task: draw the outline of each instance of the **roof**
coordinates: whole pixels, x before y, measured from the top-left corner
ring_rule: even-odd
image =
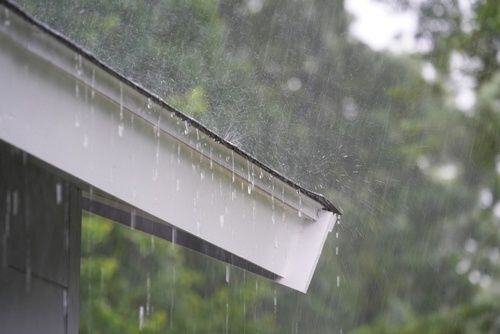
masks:
[[[340,210],[328,199],[321,194],[317,193],[305,188],[296,182],[278,172],[274,169],[263,163],[232,143],[226,140],[218,135],[196,120],[183,113],[170,105],[157,95],[149,91],[139,84],[120,74],[102,61],[93,54],[75,43],[62,34],[27,13],[16,4],[6,0],[5,6],[39,29],[50,35],[71,49],[109,74],[116,78],[121,82],[149,99],[163,108],[175,114],[179,118],[188,124],[252,163],[293,188],[298,192],[321,204],[325,210],[329,211],[336,214],[341,214]]]

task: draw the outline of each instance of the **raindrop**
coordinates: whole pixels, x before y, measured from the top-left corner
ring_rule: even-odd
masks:
[[[172,228],[172,237],[171,235],[172,244],[175,245],[177,240],[177,230],[174,228]]]
[[[196,225],[197,235],[201,235],[200,234],[201,225],[199,221],[196,221]]]
[[[189,134],[189,125],[187,121],[184,122],[185,125],[184,134],[187,135]]]
[[[31,254],[29,249],[26,249],[25,262],[26,260],[25,267],[26,265],[25,282],[25,288],[26,292],[29,292],[31,288],[31,278],[32,274],[31,265]]]
[[[338,240],[339,234],[339,232],[336,232],[335,236]]]
[[[226,264],[225,271],[225,280],[228,285],[230,281],[230,268],[229,264]]]
[[[95,70],[96,69],[92,68],[92,72],[91,85],[91,99],[94,99],[95,97],[95,92],[94,88],[95,84]]]
[[[89,143],[88,135],[86,134],[84,134],[83,141],[83,147],[86,148],[88,147]]]
[[[252,191],[251,185],[250,182],[247,186],[247,191],[249,195],[250,195]]]
[[[180,189],[180,181],[178,178],[176,181],[176,191],[178,192]]]
[[[279,237],[275,236],[274,245],[275,248],[278,248],[279,246],[278,238]]]
[[[298,215],[300,217],[302,217],[302,197],[300,192],[298,190],[299,200]]]
[[[289,91],[295,92],[301,89],[302,85],[302,81],[299,78],[295,77],[291,77],[287,82],[287,87]]]
[[[75,94],[76,98],[79,98],[80,94],[80,90],[78,82],[76,82],[75,85]]]
[[[62,202],[63,198],[63,192],[62,185],[59,181],[56,185],[55,189],[56,191],[56,202],[59,206]]]
[[[135,229],[136,223],[136,210],[134,209],[132,209],[130,215],[130,225],[131,229]]]
[[[229,329],[228,326],[229,328],[229,305],[230,304],[226,303],[226,309],[225,326],[225,333],[227,334]]]
[[[118,133],[119,137],[123,137],[124,128],[124,124],[122,123],[121,122],[118,126]]]
[[[120,82],[119,88],[120,86],[120,99],[119,103],[120,105],[119,104],[120,110],[120,120],[123,120],[123,87],[121,83]]]
[[[67,290],[65,289],[63,289],[63,309],[64,315],[67,315],[68,313],[68,303]]]
[[[144,327],[144,307],[141,305],[139,308],[139,330],[142,331]]]
[[[336,280],[336,286],[339,287],[340,285],[340,276],[337,275]]]
[[[274,289],[273,300],[273,309],[275,315],[277,312],[277,294],[276,289]]]
[[[146,284],[146,315],[149,315],[150,313],[150,309],[151,291],[151,284],[150,275],[151,274],[147,273]]]
[[[231,151],[232,168],[232,181],[234,184],[235,180],[235,168],[234,157],[234,153],[235,152]]]
[[[339,253],[339,247],[335,247],[335,255],[338,255]]]
[[[78,76],[81,76],[83,74],[82,59],[81,55],[79,54],[77,55],[76,56],[75,69]]]
[[[146,104],[147,108],[147,109],[151,109],[152,107],[152,103],[151,98],[148,98],[147,101],[147,106]]]
[[[12,212],[14,216],[16,216],[18,212],[19,206],[19,194],[18,190],[14,190],[12,193]]]
[[[223,226],[224,228],[224,215],[220,215],[219,220],[221,229]]]
[[[5,16],[4,20],[4,24],[6,27],[10,26],[11,22],[9,18],[9,11],[6,7],[4,10]]]

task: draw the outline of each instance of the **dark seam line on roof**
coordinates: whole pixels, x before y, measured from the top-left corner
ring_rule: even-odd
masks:
[[[312,191],[305,188],[268,166],[264,164],[233,144],[225,140],[197,121],[171,106],[159,97],[146,89],[139,84],[118,73],[91,53],[67,38],[67,37],[27,13],[18,5],[7,0],[0,0],[0,3],[3,4],[22,18],[65,45],[72,50],[83,56],[88,60],[106,72],[140,93],[165,109],[176,114],[176,116],[204,133],[218,143],[223,145],[242,156],[254,164],[308,197],[323,205],[323,209],[338,214],[342,214],[333,203],[321,194]]]

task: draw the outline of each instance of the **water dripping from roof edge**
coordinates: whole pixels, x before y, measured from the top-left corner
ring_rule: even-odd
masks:
[[[139,330],[142,331],[144,327],[144,306],[141,305],[139,308]]]
[[[63,193],[62,184],[59,182],[57,182],[55,187],[56,197],[56,202],[59,206],[62,203],[63,199]]]

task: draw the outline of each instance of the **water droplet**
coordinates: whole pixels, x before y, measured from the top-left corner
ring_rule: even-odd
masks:
[[[185,126],[184,133],[186,135],[188,135],[189,131],[189,125],[187,121],[184,122]]]
[[[228,285],[230,281],[230,268],[229,264],[226,264],[225,271],[225,280]]]
[[[175,245],[177,240],[177,230],[174,228],[172,228],[172,237],[171,235],[172,240],[172,244]]]
[[[5,7],[4,14],[5,12],[4,24],[6,27],[10,26],[11,22],[9,16],[9,10],[6,8]]]
[[[339,247],[336,247],[335,250],[335,254],[338,255],[339,253]]]
[[[124,124],[122,123],[121,122],[118,126],[118,133],[119,137],[123,137],[124,129]]]
[[[63,198],[63,191],[62,184],[58,182],[56,185],[55,189],[56,191],[56,202],[59,206],[62,202]]]
[[[132,209],[130,215],[130,225],[131,229],[135,229],[136,223],[136,210],[134,209]]]
[[[119,103],[120,111],[120,120],[123,120],[123,87],[121,83],[120,82],[119,88],[120,86],[120,99]]]
[[[151,292],[151,284],[150,275],[151,274],[147,273],[146,284],[146,315],[148,315],[150,314],[150,310]]]
[[[141,305],[139,308],[139,330],[142,331],[144,327],[144,307]]]
[[[273,295],[273,309],[275,315],[277,311],[277,293],[275,288]]]
[[[231,151],[232,168],[232,181],[234,184],[235,180],[235,173],[234,168],[235,170],[234,157],[234,153],[235,152]]]
[[[338,240],[339,234],[339,232],[336,232],[335,236]]]
[[[298,215],[300,217],[302,217],[302,197],[300,191],[299,194],[299,200]]]
[[[178,192],[180,189],[180,181],[178,178],[176,181],[176,191]]]
[[[151,109],[152,107],[152,102],[151,98],[148,98],[147,101],[147,106],[146,104],[147,108],[147,109]]]
[[[274,242],[274,247],[277,248],[279,247],[278,237],[276,235]]]
[[[67,290],[65,289],[63,289],[63,309],[64,315],[67,315],[68,313],[68,303]]]
[[[82,58],[83,57],[79,54],[76,55],[75,69],[78,76],[81,76],[83,73]]]
[[[87,148],[89,144],[89,140],[87,134],[84,134],[83,141],[83,147],[86,148]]]
[[[336,280],[336,286],[339,287],[340,285],[340,276],[337,275]]]
[[[224,215],[220,215],[219,220],[221,229],[223,226],[224,228]]]
[[[15,217],[18,213],[19,207],[19,194],[18,190],[14,190],[12,193],[12,212]]]
[[[248,184],[247,189],[248,194],[251,194],[252,190],[251,188],[251,184]]]

